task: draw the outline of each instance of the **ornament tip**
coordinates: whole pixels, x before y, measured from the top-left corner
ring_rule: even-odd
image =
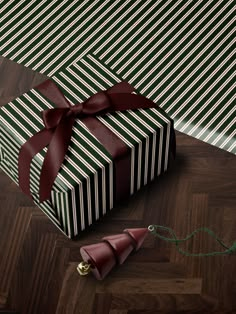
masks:
[[[83,261],[79,263],[77,267],[77,270],[81,276],[85,276],[89,274],[91,270],[91,264],[88,263],[84,261]]]

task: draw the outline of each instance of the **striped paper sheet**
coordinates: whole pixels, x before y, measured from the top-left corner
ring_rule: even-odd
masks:
[[[3,0],[1,4],[0,35],[0,52],[3,56],[43,73],[53,76],[81,59],[88,54],[95,56],[121,78],[133,84],[139,92],[154,100],[174,119],[176,129],[201,140],[236,154],[236,127],[235,78],[235,0],[218,1],[214,0],[182,1],[133,0],[81,1],[55,0],[51,1]],[[63,79],[64,87],[70,88],[71,82]]]

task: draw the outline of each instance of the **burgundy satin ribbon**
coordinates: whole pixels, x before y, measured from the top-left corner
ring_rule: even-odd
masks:
[[[115,163],[116,199],[119,199],[128,195],[130,190],[130,153],[128,148],[118,136],[117,136],[99,121],[95,116],[115,111],[134,110],[140,108],[155,108],[156,106],[152,101],[140,95],[132,94],[134,88],[129,84],[125,82],[118,83],[106,91],[102,91],[92,96],[84,102],[72,107],[55,83],[50,80],[48,80],[35,88],[55,104],[57,108],[44,110],[42,113],[45,128],[34,135],[21,147],[18,160],[19,184],[24,193],[31,197],[30,186],[30,165],[32,160],[35,155],[48,145],[48,150],[44,159],[40,177],[39,194],[39,200],[42,202],[50,198],[52,187],[55,180],[66,155],[72,134],[72,129],[76,118],[80,118],[111,155]]]

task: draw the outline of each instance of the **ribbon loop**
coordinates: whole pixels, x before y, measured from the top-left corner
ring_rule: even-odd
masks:
[[[84,104],[83,113],[85,115],[93,115],[100,114],[109,109],[111,109],[112,105],[112,104],[106,92],[102,91],[97,93],[96,93],[83,103]]]

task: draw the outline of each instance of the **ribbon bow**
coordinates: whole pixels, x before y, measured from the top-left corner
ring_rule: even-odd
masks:
[[[112,105],[107,94],[104,92],[99,92],[91,97],[83,103],[79,103],[75,106],[71,106],[68,108],[56,108],[44,110],[42,114],[44,124],[47,129],[51,129],[57,127],[64,119],[73,118],[81,118],[87,116],[93,116],[104,113],[106,111],[110,108],[111,110]]]
[[[48,80],[35,88],[46,97],[55,103],[58,108],[49,109],[42,111],[43,120],[45,128],[34,135],[21,147],[18,160],[19,180],[19,185],[25,194],[31,196],[30,187],[30,163],[35,155],[48,145],[48,150],[44,159],[40,177],[39,194],[39,200],[42,202],[50,198],[52,187],[55,180],[66,155],[72,134],[72,129],[76,118],[80,118],[114,158],[119,155],[122,155],[127,148],[125,144],[97,119],[95,115],[100,115],[109,112],[113,112],[117,110],[122,111],[129,109],[148,108],[157,107],[152,101],[140,95],[132,94],[134,88],[126,82],[122,82],[117,84],[105,91],[102,91],[92,96],[84,102],[73,106],[69,103],[57,86],[53,81]],[[120,179],[119,185],[122,190],[123,183]],[[111,137],[112,141],[108,142]]]

